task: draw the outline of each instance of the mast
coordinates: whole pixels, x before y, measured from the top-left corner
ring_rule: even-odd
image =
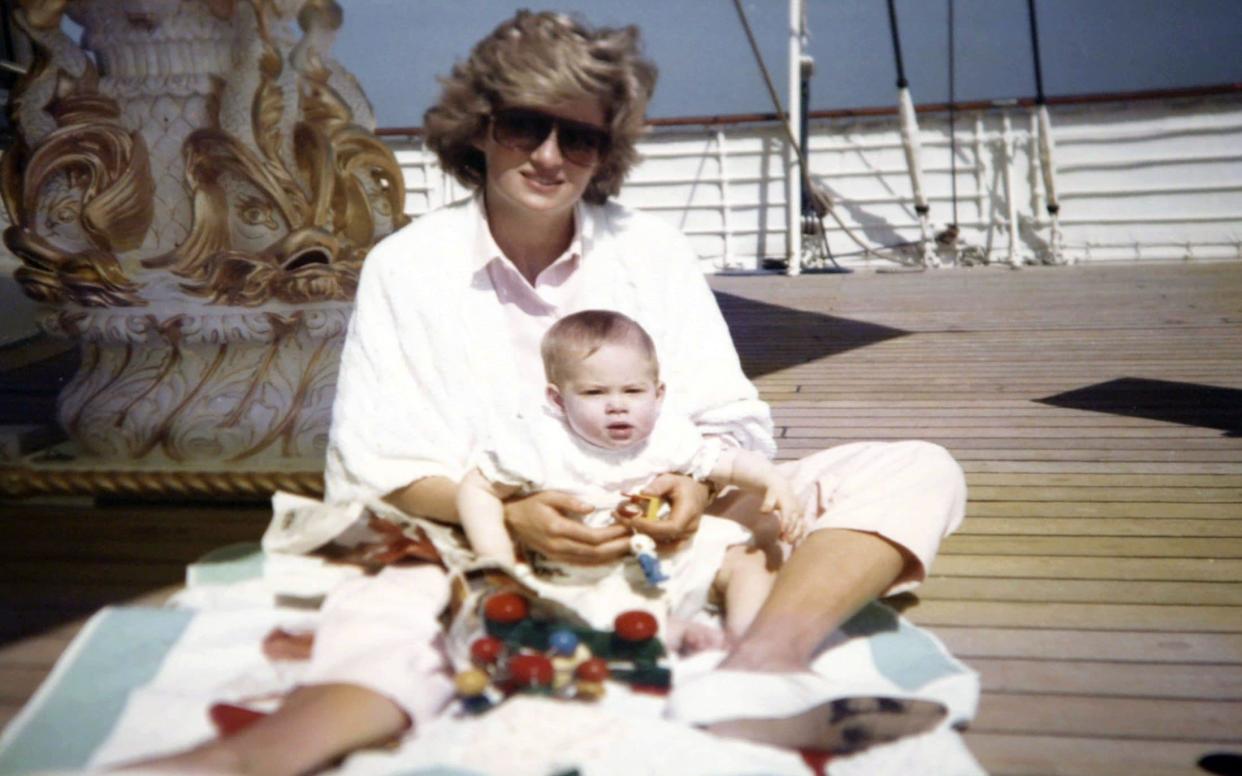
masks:
[[[920,155],[920,147],[917,120],[905,73],[903,61],[894,0],[887,0],[887,6],[897,74],[898,103],[902,140],[913,191],[914,207],[919,219],[921,235],[919,246],[921,263],[926,267],[940,267],[941,263],[933,248],[934,240],[930,224],[928,200],[925,195]]]
[[[806,32],[804,0],[790,0],[790,102],[799,92],[802,99],[791,106],[791,112],[787,114],[761,54],[740,0],[732,1],[787,141],[783,150],[786,171],[788,252],[787,274],[796,275],[801,273],[805,199],[815,216],[812,235],[816,259],[825,259],[833,265],[832,272],[850,272],[837,264],[831,253],[823,227],[822,213],[831,212],[831,204],[826,194],[815,186],[809,175],[806,146],[809,81],[814,64],[811,58],[804,55]],[[847,228],[846,232],[865,252],[870,249]]]
[[[803,107],[798,96],[801,92],[801,65],[805,31],[803,8],[803,0],[789,0],[789,42],[788,46],[789,66],[789,101],[788,124],[791,146],[786,149],[786,174],[787,204],[786,217],[788,262],[787,275],[798,275],[801,271],[802,239],[803,186],[804,176],[802,166],[805,156],[793,149],[803,150],[805,125]]]

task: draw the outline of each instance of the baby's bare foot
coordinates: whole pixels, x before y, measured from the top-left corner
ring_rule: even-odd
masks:
[[[715,649],[726,649],[728,645],[727,637],[721,629],[704,623],[689,621],[676,621],[669,624],[669,630],[673,648],[680,656],[687,657],[705,651]]]

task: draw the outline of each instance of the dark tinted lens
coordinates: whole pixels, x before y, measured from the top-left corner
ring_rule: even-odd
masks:
[[[562,155],[570,162],[584,166],[594,163],[607,149],[609,142],[608,131],[583,123],[570,121],[532,110],[522,109],[504,109],[492,115],[492,131],[494,140],[505,147],[527,153],[532,152],[544,143],[555,125],[557,132],[557,140]]]
[[[493,116],[493,136],[497,143],[512,149],[529,152],[539,147],[551,132],[554,121],[551,117],[536,112],[513,110],[496,112]]]
[[[608,139],[606,133],[601,130],[586,126],[578,125],[566,125],[562,122],[558,129],[558,140],[561,151],[565,158],[573,162],[584,166],[593,162],[606,148]]]

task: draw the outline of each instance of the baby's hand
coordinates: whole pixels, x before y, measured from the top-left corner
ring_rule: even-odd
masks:
[[[788,482],[782,478],[768,484],[761,508],[763,512],[774,512],[778,517],[781,528],[781,540],[793,544],[801,540],[805,533],[805,526],[802,517],[802,510]]]

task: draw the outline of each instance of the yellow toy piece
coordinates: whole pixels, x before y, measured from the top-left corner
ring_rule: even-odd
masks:
[[[483,695],[491,682],[489,675],[484,671],[477,669],[468,669],[457,674],[455,678],[455,686],[459,696],[467,698]]]
[[[641,494],[625,494],[631,504],[639,508],[637,515],[630,514],[646,520],[659,520],[664,518],[662,511],[666,507],[661,497]]]

